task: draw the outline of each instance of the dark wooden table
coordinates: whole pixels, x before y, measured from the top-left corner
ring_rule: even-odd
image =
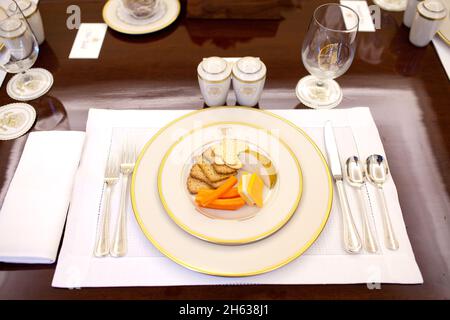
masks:
[[[433,46],[417,48],[408,43],[408,29],[401,25],[402,14],[382,11],[381,29],[374,33],[360,33],[357,54],[349,71],[338,79],[344,91],[344,100],[341,107],[369,106],[377,123],[397,186],[405,221],[416,258],[424,278],[424,285],[382,285],[380,290],[369,290],[366,285],[243,286],[112,288],[69,290],[51,288],[55,265],[26,265],[0,264],[0,299],[123,299],[181,299],[185,298],[214,299],[230,298],[249,299],[450,299],[450,222],[448,218],[450,186],[450,84]],[[69,60],[68,56],[77,31],[66,29],[67,5],[78,3],[82,11],[82,22],[102,22],[101,11],[104,1],[41,0],[40,8],[44,21],[47,40],[42,46],[36,66],[51,70],[55,79],[54,86],[46,96],[31,102],[38,112],[37,122],[33,130],[84,130],[89,108],[140,109],[196,109],[204,107],[196,79],[196,66],[203,56],[261,56],[268,68],[268,78],[260,106],[264,108],[303,108],[294,95],[294,88],[299,78],[307,74],[300,59],[300,47],[314,8],[325,1],[281,1],[283,20],[269,21],[192,20],[186,18],[185,3],[179,18],[172,26],[155,34],[140,36],[126,36],[108,29],[99,60]],[[3,200],[27,137],[23,137],[11,142],[0,142],[0,205]],[[8,75],[0,90],[0,101],[2,105],[13,101],[7,96],[5,88]]]

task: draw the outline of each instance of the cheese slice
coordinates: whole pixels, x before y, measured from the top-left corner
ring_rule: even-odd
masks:
[[[253,173],[244,172],[242,175],[240,180],[238,184],[238,191],[241,197],[245,200],[248,205],[262,207],[263,205],[263,196],[264,182],[257,174]]]
[[[247,172],[243,172],[239,181],[238,186],[238,192],[248,205],[252,206],[255,204],[250,198],[248,194],[248,184],[251,174]]]
[[[263,181],[257,174],[253,173],[250,178],[248,184],[247,190],[249,198],[259,207],[263,207],[263,195],[264,183]]]

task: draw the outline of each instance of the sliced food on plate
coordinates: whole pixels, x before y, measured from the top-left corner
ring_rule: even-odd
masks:
[[[195,205],[199,207],[222,210],[237,210],[246,205],[262,208],[264,204],[264,192],[266,188],[270,189],[275,186],[277,179],[277,175],[276,170],[269,158],[257,151],[250,148],[249,144],[241,140],[225,138],[219,142],[212,144],[197,157],[190,170],[187,180],[187,190],[193,195]]]

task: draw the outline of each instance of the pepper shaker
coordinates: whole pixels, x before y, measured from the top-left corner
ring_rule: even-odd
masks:
[[[232,72],[233,76],[232,82],[238,104],[245,106],[255,106],[259,101],[264,87],[266,76],[266,66],[259,58],[251,57],[245,57],[238,60],[233,66]]]
[[[40,46],[45,40],[45,36],[43,24],[41,15],[36,3],[29,0],[16,0],[16,2],[26,19],[29,24],[31,29],[37,40]],[[15,4],[11,2],[10,8],[9,6],[8,11],[12,13],[16,11]]]
[[[411,28],[409,38],[410,42],[419,47],[427,46],[439,29],[442,22],[447,15],[447,10],[443,4],[438,0],[426,0],[418,4],[417,9]]]
[[[209,57],[211,58],[206,58],[198,65],[197,69],[199,85],[205,102],[208,106],[221,106],[225,105],[228,93],[231,83],[231,67],[224,58],[216,57]]]

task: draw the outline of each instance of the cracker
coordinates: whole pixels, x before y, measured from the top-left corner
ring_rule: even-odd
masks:
[[[224,182],[225,184],[226,178],[225,180],[217,181],[219,182],[210,183],[211,186],[215,189],[219,188]]]
[[[235,174],[237,170],[230,167],[224,164],[216,164],[214,154],[212,148],[208,148],[205,152],[203,152],[203,159],[212,164],[216,172],[222,174]]]
[[[214,162],[213,167],[217,173],[224,174],[235,174],[237,170],[227,166],[228,165],[223,165],[215,164]]]
[[[214,163],[214,155],[212,149],[213,148],[208,148],[208,149],[204,151],[202,155],[204,159],[211,163]]]
[[[188,177],[187,182],[187,187],[190,193],[193,194],[197,194],[199,190],[203,189],[207,189],[208,190],[213,188],[208,184],[200,180],[190,177]]]
[[[205,175],[209,181],[210,182],[212,183],[227,179],[229,177],[235,174],[222,174],[217,172],[211,164],[204,162],[200,163],[198,163],[198,164]]]
[[[204,173],[198,163],[196,165],[195,163],[191,169],[190,174],[191,177],[204,182],[208,184],[211,182]]]

